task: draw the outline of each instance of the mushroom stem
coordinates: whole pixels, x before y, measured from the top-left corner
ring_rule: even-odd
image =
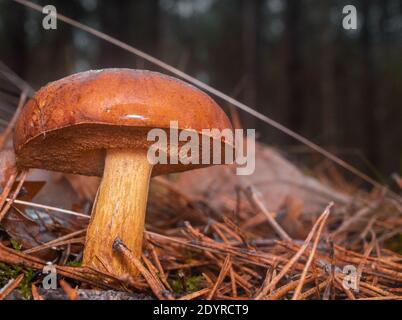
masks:
[[[112,250],[114,239],[120,238],[136,257],[141,257],[145,216],[150,178],[153,166],[148,162],[146,150],[109,149],[106,156],[103,176],[93,208],[91,220],[88,227],[83,260],[83,264],[101,271],[106,271],[118,277],[130,275],[135,277],[138,273],[135,267],[131,266],[117,253]]]

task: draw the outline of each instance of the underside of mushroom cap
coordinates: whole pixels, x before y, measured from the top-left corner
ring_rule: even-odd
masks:
[[[168,132],[171,120],[178,123],[178,130],[194,130],[201,136],[203,129],[232,129],[229,119],[217,104],[207,95],[194,87],[174,78],[159,73],[141,70],[121,69],[105,69],[79,73],[51,83],[39,90],[33,98],[29,100],[22,110],[16,125],[14,144],[17,157],[17,165],[21,167],[40,168],[49,170],[101,176],[102,174],[106,150],[113,148],[142,148],[147,149],[153,142],[146,139],[150,129],[161,128]],[[156,165],[152,174],[158,174],[188,170],[207,165],[193,164],[184,165],[180,164]],[[225,144],[221,140],[223,149]]]

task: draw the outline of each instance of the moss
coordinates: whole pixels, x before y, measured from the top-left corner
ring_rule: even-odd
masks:
[[[81,267],[82,263],[81,261],[68,261],[66,264],[66,266],[73,267]]]
[[[27,300],[31,298],[31,289],[32,279],[34,275],[34,270],[32,269],[27,269],[25,273],[25,275],[19,286],[19,291],[23,299]]]
[[[0,262],[0,286],[2,287],[12,278],[16,278],[22,269],[19,270],[19,271],[14,268],[13,268],[8,265],[4,263]]]
[[[172,279],[169,281],[172,288],[175,293],[180,293],[189,292],[187,293],[195,292],[201,289],[201,282],[203,281],[203,277],[199,275],[195,275],[197,276],[193,276],[187,277],[183,279]]]
[[[193,276],[186,279],[186,283],[187,291],[191,292],[195,292],[201,289],[201,282],[203,281],[203,277],[199,275],[197,276]]]
[[[181,281],[180,280],[172,279],[170,280],[169,281],[173,291],[176,293],[182,293],[183,291],[183,285]]]
[[[11,241],[11,244],[14,250],[19,251],[21,251],[22,247],[22,243],[21,245],[17,240],[13,239],[9,240]]]

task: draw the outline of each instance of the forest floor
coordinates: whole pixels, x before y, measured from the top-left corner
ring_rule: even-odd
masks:
[[[272,194],[274,187],[271,176],[259,183],[245,183],[238,179],[231,178],[232,170],[227,168],[193,172],[182,177],[159,177],[152,179],[147,216],[142,258],[138,259],[122,251],[127,262],[140,267],[140,275],[135,278],[128,276],[117,278],[110,274],[108,266],[101,272],[81,266],[88,215],[99,179],[35,171],[29,173],[15,169],[11,144],[11,135],[14,123],[12,118],[1,135],[0,171],[2,190],[0,197],[0,299],[220,299],[236,300],[247,299],[374,299],[402,299],[402,205],[399,197],[385,188],[368,191],[345,179],[331,165],[324,171],[312,170],[309,176],[314,176],[314,184],[320,190],[306,191],[312,182],[298,187],[306,193],[301,197],[291,188],[282,187],[280,202],[272,209],[270,198],[278,200],[277,193]],[[44,290],[44,283],[49,283],[48,272],[53,270],[57,272],[56,290]],[[280,155],[260,144],[257,155],[270,151],[269,159],[260,159],[261,164]],[[402,180],[395,175],[394,191],[401,192]],[[316,204],[318,191],[325,191],[327,200]],[[268,171],[260,170],[257,175],[262,179]]]

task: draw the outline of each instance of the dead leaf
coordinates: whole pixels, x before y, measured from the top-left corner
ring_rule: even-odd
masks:
[[[303,211],[308,212],[319,212],[324,205],[330,201],[335,201],[335,203],[349,203],[350,197],[337,191],[313,178],[305,175],[295,166],[281,155],[278,151],[273,148],[257,143],[255,156],[256,158],[256,166],[255,171],[252,175],[246,176],[239,176],[234,173],[232,168],[225,166],[214,166],[182,173],[174,176],[176,183],[175,185],[187,195],[194,198],[205,199],[207,197],[209,205],[217,211],[227,208],[228,202],[233,209],[235,202],[235,192],[234,188],[236,185],[245,186],[252,185],[256,187],[262,195],[265,206],[271,211],[275,212],[279,210],[289,195],[300,200],[304,205]]]

